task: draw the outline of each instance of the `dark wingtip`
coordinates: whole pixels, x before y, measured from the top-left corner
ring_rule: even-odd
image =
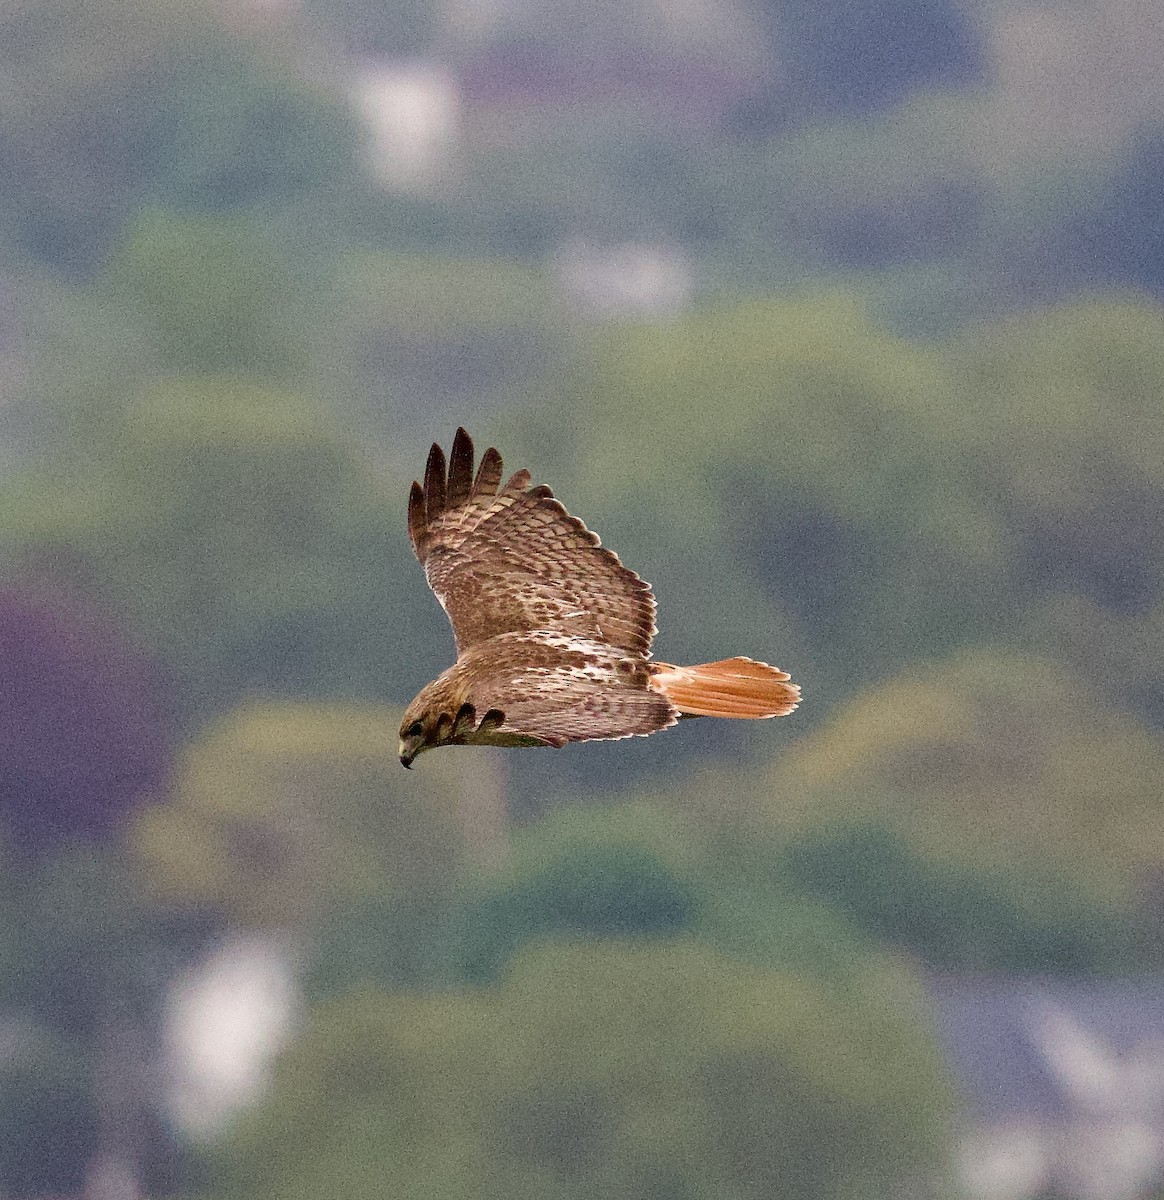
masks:
[[[444,510],[446,498],[446,462],[444,453],[439,444],[434,442],[430,450],[425,469],[424,488],[427,518],[430,522]]]
[[[469,496],[472,489],[474,449],[472,439],[463,427],[458,427],[455,435],[450,454],[446,495],[446,505],[451,508],[464,502]]]
[[[423,541],[427,534],[427,518],[424,491],[419,482],[415,481],[411,485],[408,504],[408,525],[409,535],[415,549],[419,553]]]

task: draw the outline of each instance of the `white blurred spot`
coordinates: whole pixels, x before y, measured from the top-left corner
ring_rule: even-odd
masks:
[[[642,317],[671,318],[683,312],[690,303],[693,287],[693,271],[688,257],[680,247],[653,243],[628,243],[599,247],[580,238],[563,245],[554,258],[554,270],[559,287],[580,309],[592,316],[621,318]]]
[[[268,1084],[270,1063],[291,1032],[297,1011],[295,955],[288,939],[257,935],[236,935],[225,941],[214,953],[180,979],[172,991],[166,1012],[166,1054],[170,1081],[168,1106],[174,1119],[192,1137],[212,1136],[235,1112],[258,1099]]]
[[[450,171],[460,123],[460,97],[452,73],[444,67],[422,63],[370,64],[356,74],[353,83],[354,100],[373,138],[370,153],[372,167],[388,185],[408,189],[422,189],[441,182]]]
[[[1050,1180],[1050,1164],[1041,1130],[1024,1128],[1016,1125],[1008,1128],[990,1129],[964,1135],[959,1145],[959,1171],[961,1183],[967,1194],[982,1200],[1023,1200],[1045,1190]]]
[[[144,1200],[144,1194],[141,1189],[134,1164],[115,1156],[98,1154],[88,1168],[85,1181],[84,1200]]]

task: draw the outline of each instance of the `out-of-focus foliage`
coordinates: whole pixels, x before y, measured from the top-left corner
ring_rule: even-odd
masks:
[[[1164,715],[1164,663],[1157,631],[1164,616],[1164,323],[1158,310],[1142,303],[1111,300],[1101,303],[1071,304],[990,329],[951,347],[949,362],[960,391],[965,452],[975,462],[979,489],[992,500],[1012,548],[1006,576],[1012,595],[1004,621],[1016,641],[1066,661],[1080,678],[1159,725]]]
[[[151,119],[150,104],[140,105],[140,87],[185,38],[213,35],[216,22],[208,5],[139,4],[129,0],[90,5],[69,0],[13,0],[0,15],[0,50],[4,67],[0,101],[5,117],[0,153],[7,182],[3,211],[7,240],[51,262],[75,268],[88,265],[101,252],[128,207],[142,168],[137,158],[145,124]]]
[[[108,283],[115,303],[131,311],[146,331],[159,370],[169,373],[244,375],[282,379],[300,376],[305,369],[306,333],[296,326],[294,282],[269,233],[242,219],[185,215],[155,209],[138,218],[112,257],[108,269]]]
[[[352,393],[361,398],[373,428],[381,428],[386,421],[413,423],[423,404],[431,421],[447,410],[447,423],[454,429],[465,402],[487,404],[494,396],[506,401],[514,387],[529,387],[563,352],[565,325],[563,306],[546,271],[523,264],[484,259],[421,257],[366,252],[346,258],[337,268],[336,294],[343,299],[339,319],[332,318],[339,345],[332,350],[348,373]]]
[[[785,127],[787,123],[833,112],[855,114],[886,109],[904,100],[915,87],[960,86],[982,82],[987,70],[985,36],[971,7],[951,0],[823,0],[758,0],[757,10],[763,15],[781,71],[764,100],[747,105],[737,116],[737,123],[747,130]]]
[[[123,410],[104,434],[106,454],[87,472],[56,479],[46,472],[33,484],[8,491],[2,519],[11,551],[18,556],[66,554],[116,612],[178,671],[193,710],[213,713],[250,690],[372,697],[392,692],[411,643],[399,569],[406,556],[400,520],[348,439],[316,408],[297,396],[236,382],[205,379],[159,384]]]
[[[359,185],[359,128],[341,97],[313,87],[293,65],[282,63],[232,39],[223,43],[189,46],[169,64],[173,77],[160,80],[159,107],[152,115],[157,124],[149,130],[158,167],[143,198],[182,208],[218,212],[256,206],[269,212],[291,203],[317,204],[339,187]]]
[[[469,905],[462,970],[470,980],[492,980],[506,965],[511,954],[527,941],[556,936],[615,937],[670,936],[695,927],[703,905],[703,887],[694,870],[693,851],[675,830],[667,831],[659,813],[635,807],[619,813],[605,809],[558,812],[516,838],[508,871],[493,880]]]
[[[950,360],[962,402],[964,450],[974,458],[985,491],[992,494],[1016,541],[1015,568],[1022,583],[1077,593],[1116,615],[1137,615],[1164,600],[1164,318],[1148,305],[1115,301],[1068,305],[982,332],[951,349]]]
[[[174,973],[198,955],[216,926],[204,913],[160,914],[143,905],[135,874],[116,846],[75,844],[32,861],[9,858],[5,865],[4,932],[0,952],[0,1006],[3,1012],[4,1053],[0,1061],[0,1185],[12,1197],[33,1197],[79,1189],[110,1115],[100,1079],[111,1063],[102,1055],[112,1038],[133,1031],[122,1043],[131,1061],[113,1063],[121,1080],[132,1074],[153,1033],[155,1017]],[[141,1130],[150,1147],[141,1164],[150,1191],[172,1190],[177,1146],[175,1132],[155,1111],[141,1109]],[[141,1100],[137,1091],[117,1095],[120,1102]]]
[[[1160,296],[1164,288],[1164,126],[1157,124],[1144,129],[1116,155],[1105,193],[1090,211],[1074,212],[1067,226],[1067,238],[1073,238],[1076,244],[1065,248],[1079,260],[1079,273],[1091,281],[1115,281],[1142,287]]]
[[[515,833],[507,861],[489,873],[462,877],[453,891],[406,895],[397,892],[329,906],[315,938],[308,974],[308,994],[316,999],[334,996],[362,985],[437,990],[498,981],[522,946],[554,939],[669,939],[692,933],[732,958],[764,968],[803,974],[845,994],[902,986],[900,972],[857,927],[864,914],[842,912],[836,896],[826,896],[790,868],[786,850],[772,838],[751,833],[745,842],[738,825],[725,836],[701,829],[674,808],[625,803],[564,808]]]
[[[289,934],[304,962],[309,1021],[284,1058],[270,1102],[225,1139],[215,1198],[711,1196],[888,1196],[927,1178],[942,1148],[946,1098],[918,1012],[914,969],[1134,974],[1160,963],[1164,753],[1164,321],[1154,300],[1095,286],[1161,291],[1160,34],[1126,4],[1067,14],[951,0],[719,0],[708,6],[539,0],[498,7],[308,0],[300,5],[9,0],[0,10],[0,697],[0,815],[16,821],[0,890],[0,1187],[17,1198],[77,1191],[120,1099],[107,1068],[154,1047],[165,990],[224,924]],[[660,657],[684,661],[744,652],[777,661],[805,685],[805,705],[786,722],[690,722],[649,741],[526,753],[442,752],[404,773],[395,760],[396,707],[452,659],[451,638],[403,535],[403,501],[429,442],[462,424],[558,491],[660,594]],[[182,753],[170,785],[152,685],[155,672],[174,685]],[[143,1193],[191,1192],[201,1181],[146,1165]],[[58,835],[110,833],[147,798],[129,837],[58,847]],[[138,1138],[174,1163],[168,1138],[142,1104]],[[681,287],[651,307],[660,264],[675,266]],[[641,279],[602,278],[612,262],[647,264]],[[393,153],[433,167],[400,184]]]
[[[141,1016],[150,1020],[175,967],[184,966],[222,926],[216,914],[192,909],[177,913],[160,912],[145,896],[137,866],[119,846],[105,847],[72,847],[12,876],[14,894],[6,912],[19,966],[0,976],[4,1006],[21,1020],[69,1041],[75,1051],[86,1057],[93,1052],[93,1040],[112,1009],[118,1017]]]
[[[672,815],[625,803],[610,807],[565,809],[532,826],[516,831],[504,857],[491,872],[460,877],[457,888],[441,892],[439,886],[411,896],[395,892],[330,907],[316,940],[307,985],[313,998],[337,995],[358,986],[442,988],[496,981],[515,953],[528,942],[559,936],[638,938],[673,935],[694,927],[703,905],[704,887],[698,875],[696,846],[678,832]],[[465,767],[482,784],[471,761]]]
[[[746,154],[741,147],[734,152],[740,167],[749,167],[754,180],[746,199],[758,208],[772,188],[779,188],[780,205],[770,218],[769,231],[795,248],[798,256],[819,267],[867,269],[910,266],[929,262],[960,263],[981,245],[986,217],[997,205],[997,187],[970,169],[963,108],[949,104],[908,105],[871,125],[810,127]]]
[[[336,99],[306,83],[296,72],[227,31],[218,6],[208,3],[178,5],[111,0],[98,4],[13,0],[0,15],[0,109],[5,115],[0,154],[6,185],[0,216],[11,242],[48,263],[78,272],[98,261],[127,218],[142,204],[161,203],[213,212],[248,205],[285,205],[357,177],[357,134],[353,118]]]
[[[516,127],[528,116],[522,101],[556,110],[560,123],[570,128],[596,114],[607,120],[620,110],[632,118],[639,115],[633,102],[635,86],[689,83],[685,102],[702,108],[717,82],[753,79],[767,67],[770,54],[759,36],[759,24],[747,1],[723,0],[712,13],[694,8],[661,7],[648,0],[598,0],[582,6],[565,0],[533,0],[525,6],[498,10],[491,21],[465,22],[454,54],[471,87],[491,93],[515,110],[512,114]]]
[[[258,705],[238,711],[189,747],[179,770],[172,803],[143,814],[134,831],[134,844],[149,874],[151,890],[165,906],[215,906],[244,924],[311,924],[324,907],[381,897],[440,898],[476,851],[466,838],[485,838],[490,821],[496,828],[503,814],[490,808],[500,799],[487,774],[465,758],[448,755],[422,774],[405,775],[396,758],[397,710],[350,705]]]
[[[476,928],[460,894],[407,894],[391,893],[343,902],[327,908],[318,921],[303,979],[304,996],[312,1002],[344,995],[371,986],[391,989],[435,991],[463,986],[467,980],[466,962],[473,962],[475,947],[469,936]]]
[[[854,825],[805,834],[794,840],[781,856],[776,869],[789,882],[838,905],[874,936],[917,953],[933,969],[1080,975],[1135,973],[1156,960],[1151,952],[1159,930],[1140,913],[1089,900],[1058,878],[1007,877],[991,870],[929,859],[907,846],[901,837],[876,826]]]
[[[1164,780],[1164,756],[1155,737],[1133,717],[1107,706],[1068,671],[1016,653],[978,651],[908,672],[862,692],[838,709],[822,728],[793,745],[774,766],[745,777],[732,788],[735,819],[760,819],[790,831],[846,822],[886,824],[916,850],[974,868],[983,863],[1035,879],[1061,877],[1094,896],[1129,899],[1144,872],[1164,858],[1156,814]],[[713,821],[724,819],[711,802],[723,796],[702,772],[676,796]]]
[[[55,1044],[49,1038],[37,1037],[35,1048],[29,1047],[21,1058],[0,1068],[0,1185],[12,1196],[79,1193],[83,1185],[86,1166],[97,1147],[97,1120],[87,1062],[79,1061],[71,1046]]]
[[[332,35],[340,39],[349,51],[361,55],[403,58],[423,52],[428,48],[434,34],[436,7],[428,0],[304,0],[303,9],[318,21]]]
[[[0,813],[5,841],[23,853],[46,852],[71,841],[109,837],[137,806],[158,797],[167,784],[177,732],[175,696],[160,665],[134,647],[122,631],[74,598],[38,596],[33,590],[0,588],[0,661],[4,665],[0,698]]]
[[[407,997],[367,992],[316,1009],[310,1030],[281,1064],[273,1098],[227,1144],[217,1195],[292,1198],[338,1189],[348,1196],[536,1197],[638,1196],[663,1189],[691,1196],[832,1196],[849,1187],[877,1196],[891,1179],[934,1167],[948,1102],[942,1076],[911,1005],[900,997],[838,998],[806,979],[741,965],[683,938],[664,945],[570,944],[544,947],[521,958],[502,987],[467,996]]]

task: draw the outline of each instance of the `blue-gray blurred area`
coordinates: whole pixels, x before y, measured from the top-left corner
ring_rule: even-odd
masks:
[[[0,1194],[8,1200],[891,1200],[1139,1200],[1164,1194],[1164,27],[1156,0],[451,0],[0,0]],[[691,721],[651,739],[535,751],[446,750],[400,769],[395,737],[403,705],[453,658],[452,636],[406,541],[405,497],[434,439],[448,446],[458,424],[545,483],[657,590],[660,658],[682,664],[746,654],[784,667],[805,689],[801,709],[779,722]]]

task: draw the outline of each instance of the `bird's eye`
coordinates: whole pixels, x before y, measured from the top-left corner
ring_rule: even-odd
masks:
[[[414,721],[405,731],[405,736],[410,738],[423,735],[423,724],[419,721]]]

